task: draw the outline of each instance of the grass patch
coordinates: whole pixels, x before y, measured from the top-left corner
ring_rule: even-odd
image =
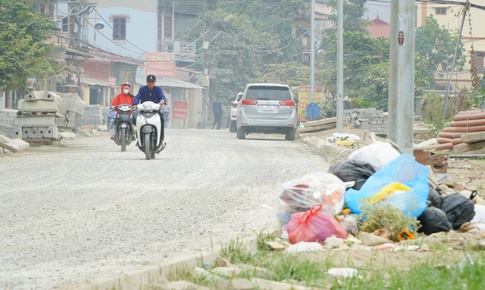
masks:
[[[452,250],[444,244],[429,242],[428,247],[431,251],[423,252],[410,251],[406,252],[352,252],[352,250],[329,250],[307,253],[289,254],[285,252],[272,250],[266,242],[279,240],[274,233],[261,232],[256,235],[257,240],[256,245],[258,249],[250,249],[239,239],[232,240],[221,249],[221,257],[242,270],[238,273],[230,277],[223,277],[209,273],[214,268],[206,268],[207,275],[202,275],[193,271],[185,271],[178,273],[178,279],[187,281],[213,289],[218,279],[226,280],[240,278],[250,280],[255,277],[286,283],[292,285],[299,285],[311,288],[326,289],[424,289],[485,289],[485,256],[483,252],[477,251],[460,251]],[[357,270],[359,275],[347,278],[334,277],[329,274],[329,268],[349,267]],[[416,259],[422,255],[428,255],[426,259]],[[368,258],[362,258],[363,253],[367,254]],[[419,239],[414,242],[419,244]],[[401,266],[399,260],[403,261]]]

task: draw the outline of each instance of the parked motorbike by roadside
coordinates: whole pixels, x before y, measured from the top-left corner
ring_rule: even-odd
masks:
[[[133,136],[132,109],[131,105],[127,104],[122,104],[115,107],[117,111],[114,123],[115,129],[115,133],[113,139],[116,144],[121,146],[121,150],[122,152],[126,151],[126,147],[134,140]]]
[[[148,101],[137,105],[136,107],[139,112],[136,118],[137,140],[137,147],[144,153],[147,160],[155,158],[155,154],[161,152],[165,148],[166,144],[161,140],[162,128],[162,120],[159,112],[160,108],[160,104]]]

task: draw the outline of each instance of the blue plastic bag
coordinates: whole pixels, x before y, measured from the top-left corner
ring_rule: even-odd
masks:
[[[414,157],[408,154],[403,154],[381,169],[376,172],[368,178],[362,187],[358,190],[350,188],[346,191],[344,198],[345,202],[351,211],[358,214],[362,213],[361,206],[365,204],[361,199],[367,199],[381,191],[382,188],[394,182],[398,182],[410,187],[410,190],[403,193],[396,194],[378,203],[389,203],[402,211],[406,215],[410,215],[417,218],[425,209],[429,190],[428,180],[429,168],[417,162]]]

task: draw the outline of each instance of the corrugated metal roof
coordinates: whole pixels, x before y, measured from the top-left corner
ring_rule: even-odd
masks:
[[[87,61],[80,64],[78,65],[84,69],[83,75],[84,75],[89,78],[99,79],[108,81],[110,76],[111,76],[111,61],[109,60],[97,59],[88,59]]]

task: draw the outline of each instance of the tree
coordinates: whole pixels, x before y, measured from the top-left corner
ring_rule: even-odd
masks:
[[[449,32],[444,26],[440,27],[436,19],[435,20],[432,15],[426,18],[425,25],[417,28],[416,32],[415,49],[416,54],[422,57],[425,70],[432,75],[436,72],[440,78],[444,77],[446,72],[451,71],[456,45],[457,38],[458,36],[456,32]],[[455,63],[456,69],[461,69],[465,63],[465,58],[463,54],[464,50],[462,42],[460,42],[456,60]]]
[[[344,31],[357,31],[364,32],[368,22],[362,18],[366,10],[365,6],[366,0],[347,0],[343,2],[343,9],[344,13],[343,18],[343,27]],[[338,6],[338,0],[329,0],[329,6],[336,10],[337,10]],[[335,23],[337,23],[337,13],[328,17]]]
[[[373,106],[380,109],[387,110],[388,102],[389,72],[389,41],[384,38],[371,38],[367,32],[351,31],[344,31],[344,94],[350,97],[358,104],[365,106]],[[430,17],[427,22],[427,27],[419,27],[416,36],[416,42],[414,92],[415,96],[423,95],[424,91],[434,88],[434,72],[439,69],[443,72],[450,69],[455,47],[450,50],[450,43],[456,43],[456,38],[446,30],[439,28],[435,20]],[[332,94],[336,93],[337,73],[337,65],[336,61],[337,53],[337,36],[332,30],[322,41],[322,48],[324,52],[324,68],[323,72],[326,87],[331,90]],[[460,51],[457,62],[459,68],[465,62]]]
[[[387,86],[384,86],[385,80],[388,79],[388,70],[385,66],[389,66],[389,43],[387,39],[383,38],[372,39],[367,32],[349,31],[344,31],[344,50],[343,54],[344,60],[344,89],[345,95],[353,99],[360,98],[364,101],[371,102],[376,106],[380,103],[382,98],[387,98]],[[336,34],[331,34],[329,37],[322,40],[322,48],[324,52],[324,67],[323,71],[325,87],[331,91],[332,95],[336,95],[337,73],[337,39]]]
[[[25,88],[29,77],[35,77],[40,81],[45,80],[56,71],[56,67],[55,63],[47,58],[53,46],[47,41],[50,39],[53,26],[44,16],[32,12],[30,8],[34,0],[2,0],[2,6],[0,9],[0,90],[19,90]]]
[[[310,70],[309,66],[296,62],[286,62],[288,63],[276,64],[268,64],[264,73],[260,79],[260,81],[264,82],[281,83],[285,83],[291,87],[301,86],[304,85],[308,85]],[[315,77],[318,78],[318,76]]]
[[[195,41],[198,52],[196,62],[193,66],[199,70],[208,69],[210,77],[212,92],[224,99],[227,104],[248,82],[259,81],[264,73],[267,65],[285,63],[293,60],[301,45],[298,39],[294,36],[293,29],[292,15],[300,8],[303,2],[299,0],[268,1],[262,0],[253,0],[249,1],[219,1],[201,16],[189,23],[186,30],[176,36],[186,41]],[[202,49],[202,40],[209,41],[209,50]],[[233,15],[230,19],[226,21],[228,15]]]
[[[184,32],[178,36],[187,41],[192,41],[196,40],[196,45],[198,53],[193,67],[201,71],[207,68],[212,85],[216,89],[212,93],[221,97],[226,103],[236,95],[236,93],[243,89],[249,79],[253,79],[260,75],[262,70],[262,55],[258,53],[258,48],[257,44],[263,39],[252,26],[248,18],[243,15],[235,15],[228,21],[222,20],[231,13],[221,10],[207,12],[204,18],[203,17],[195,18]],[[208,41],[208,49],[203,49],[203,41]],[[202,33],[201,27],[206,27]]]

